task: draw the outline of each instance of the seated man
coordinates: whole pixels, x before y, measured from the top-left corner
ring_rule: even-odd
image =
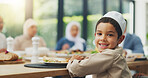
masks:
[[[143,46],[141,41],[139,37],[134,34],[132,34],[126,33],[125,35],[125,39],[123,43],[123,49],[127,50],[131,50],[132,53],[143,53],[144,54]]]
[[[2,51],[6,51],[6,38],[4,34],[2,32],[1,34],[3,27],[3,20],[1,16],[0,17],[0,53]]]
[[[134,34],[132,34],[126,33],[127,26],[127,24],[124,32],[125,33],[125,37],[124,42],[123,40],[121,44],[119,45],[124,48],[122,49],[124,49],[128,52],[126,53],[143,53],[144,54],[143,46],[140,38]],[[127,20],[126,21],[127,23]]]

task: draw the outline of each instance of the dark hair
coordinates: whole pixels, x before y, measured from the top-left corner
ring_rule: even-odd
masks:
[[[126,25],[127,27],[127,20],[125,18]]]
[[[98,21],[96,25],[95,31],[96,33],[97,26],[98,24],[103,23],[108,23],[112,24],[115,28],[116,32],[117,30],[118,36],[118,40],[122,34],[122,30],[121,30],[120,26],[117,21],[111,18],[107,17],[104,17],[102,18]]]

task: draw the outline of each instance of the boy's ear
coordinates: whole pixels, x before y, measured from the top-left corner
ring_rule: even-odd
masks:
[[[119,44],[124,40],[125,36],[126,35],[123,35],[119,38],[118,43]]]
[[[96,36],[96,33],[93,35]]]

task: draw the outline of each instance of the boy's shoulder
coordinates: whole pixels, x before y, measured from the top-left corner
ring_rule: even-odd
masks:
[[[121,47],[117,47],[114,49],[106,49],[101,52],[104,54],[113,54],[113,55],[117,54],[121,54],[122,56],[123,48]]]
[[[116,58],[118,56],[122,56],[123,50],[123,48],[119,47],[118,47],[114,49],[106,49],[104,50],[100,53],[99,53],[96,51],[93,52],[90,57],[94,57],[99,58],[102,56],[104,57],[104,56]]]

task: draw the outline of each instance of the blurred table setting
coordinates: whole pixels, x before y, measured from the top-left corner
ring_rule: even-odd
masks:
[[[73,51],[69,52],[68,50],[58,51],[52,51],[47,48],[43,47],[39,47],[38,50],[38,62],[34,63],[31,63],[32,57],[32,52],[33,52],[32,48],[26,48],[26,50],[24,51],[19,51],[7,52],[9,53],[13,53],[19,56],[17,60],[5,61],[1,61],[0,66],[1,71],[0,76],[2,78],[6,78],[11,76],[12,78],[16,78],[20,77],[24,78],[31,77],[37,77],[35,78],[50,76],[67,75],[69,75],[67,69],[65,68],[69,60],[71,56],[75,55],[79,55],[86,56],[95,53],[95,51],[91,50],[83,52],[81,51]],[[148,74],[148,63],[147,59],[143,59],[143,55],[141,54],[131,54],[127,56],[126,60],[128,65],[131,70],[135,70],[143,73]],[[52,65],[56,66],[60,65],[64,65],[65,67],[63,68],[53,68],[39,67],[41,68],[35,67],[25,67],[23,66],[27,64],[43,64],[48,66]],[[39,74],[41,76],[35,76],[35,74]],[[52,73],[54,74],[49,74],[49,72]],[[14,71],[16,69],[19,71]],[[26,77],[25,75],[30,75]],[[139,60],[135,60],[138,59],[139,57]],[[7,54],[6,51],[5,53]],[[15,62],[18,61],[20,62]],[[7,72],[6,70],[7,67]],[[3,74],[6,73],[8,74]],[[131,59],[132,57],[132,61]],[[25,71],[22,71],[23,70]],[[54,73],[55,72],[57,73]]]
[[[16,78],[20,77],[23,78],[27,78],[28,76],[24,76],[26,75],[30,75],[29,76],[30,77],[34,77],[39,78],[39,77],[56,76],[65,75],[69,76],[68,71],[66,68],[66,66],[68,62],[73,55],[80,55],[86,57],[89,55],[96,53],[98,53],[98,51],[92,50],[85,51],[75,50],[60,50],[62,51],[50,50],[49,48],[45,47],[39,47],[38,44],[39,44],[38,41],[39,41],[37,37],[35,37],[31,40],[33,40],[33,44],[32,42],[33,47],[24,48],[26,49],[23,51],[13,51],[11,47],[10,49],[11,46],[9,46],[9,49],[1,51],[0,54],[0,72],[1,70],[0,74],[0,78],[5,78],[9,77]],[[142,73],[148,74],[148,61],[146,57],[144,57],[144,55],[140,53],[130,53],[132,54],[127,54],[125,59],[126,59],[128,65],[131,70],[135,70]],[[16,70],[18,71],[13,71]],[[6,69],[7,67],[7,71]],[[39,75],[41,76],[38,76]]]

